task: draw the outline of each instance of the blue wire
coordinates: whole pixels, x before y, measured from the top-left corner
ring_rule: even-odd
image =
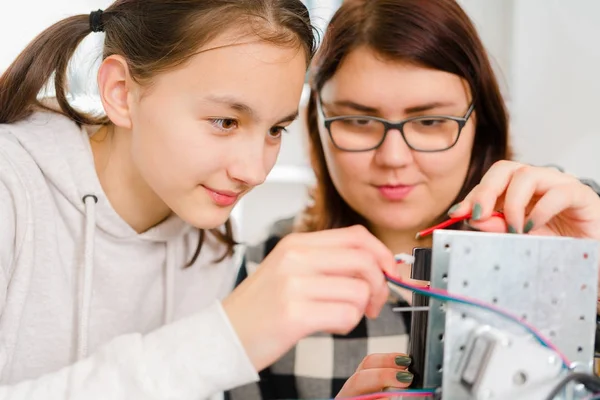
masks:
[[[386,275],[386,279],[390,282],[396,285],[422,295],[443,301],[463,304],[476,307],[482,309],[498,314],[516,323],[524,328],[535,337],[536,340],[543,346],[554,350],[550,343],[544,338],[539,335],[540,334],[527,325],[523,324],[519,319],[509,314],[506,314],[501,311],[487,305],[476,303],[451,296],[431,292],[400,281]],[[561,360],[563,364],[566,368],[570,368],[564,360]]]

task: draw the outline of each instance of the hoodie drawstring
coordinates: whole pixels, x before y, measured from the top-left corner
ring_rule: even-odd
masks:
[[[89,324],[92,294],[93,272],[94,264],[95,224],[95,206],[99,199],[94,195],[88,194],[83,197],[83,201],[85,205],[85,217],[86,221],[85,230],[84,261],[81,280],[82,280],[79,302],[80,306],[79,313],[78,337],[77,359],[80,360],[87,356],[88,346]]]
[[[79,320],[77,336],[77,361],[85,358],[88,354],[88,348],[89,326],[93,284],[94,262],[95,229],[96,221],[95,209],[98,199],[96,195],[88,194],[83,197],[83,202],[85,206],[85,227],[84,260],[80,278],[79,305]],[[164,302],[165,306],[163,319],[164,325],[173,321],[174,295],[174,276],[176,265],[178,250],[176,241],[169,241],[167,244],[167,255],[164,273],[165,281],[164,295],[165,294]]]

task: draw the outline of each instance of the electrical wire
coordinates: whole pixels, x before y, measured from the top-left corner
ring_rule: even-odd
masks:
[[[435,226],[425,229],[421,231],[416,234],[416,239],[419,239],[425,236],[431,235],[435,230],[442,229],[446,228],[455,224],[472,218],[472,214],[470,213],[464,216],[451,218]],[[504,214],[500,212],[495,211],[492,213],[492,217],[498,217],[504,219]]]
[[[445,290],[414,285],[386,274],[387,281],[402,288],[407,289],[419,294],[447,302],[452,302],[472,306],[489,311],[493,312],[506,318],[525,328],[528,332],[532,334],[540,344],[554,351],[561,360],[564,366],[568,369],[571,364],[567,357],[548,339],[543,336],[543,334],[530,324],[519,317],[492,305],[478,300],[451,294]]]
[[[383,398],[398,397],[424,398],[431,397],[435,395],[435,391],[428,389],[410,389],[402,391],[393,391],[373,393],[352,397],[338,398],[329,400],[374,400]]]
[[[578,382],[584,385],[589,392],[596,393],[600,392],[600,378],[590,374],[582,373],[571,373],[564,377],[555,387],[548,395],[544,400],[553,400],[561,392],[566,388],[569,383],[574,382]],[[592,399],[596,397],[596,395],[592,395]]]

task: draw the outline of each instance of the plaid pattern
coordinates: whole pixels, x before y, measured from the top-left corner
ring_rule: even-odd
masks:
[[[295,399],[322,399],[335,397],[345,382],[355,371],[357,367],[366,355],[374,353],[406,352],[408,348],[408,337],[410,318],[410,313],[393,313],[392,308],[398,306],[407,306],[406,302],[397,297],[391,299],[376,320],[363,319],[352,332],[347,335],[316,334],[302,340],[289,352],[268,368],[260,372],[260,382],[240,387],[226,393],[225,400],[272,400]],[[245,262],[240,271],[238,283],[247,277],[290,229],[291,219],[279,223],[266,241],[258,246],[248,249]]]

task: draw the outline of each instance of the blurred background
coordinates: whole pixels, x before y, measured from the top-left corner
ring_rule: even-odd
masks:
[[[518,160],[538,165],[545,164],[559,164],[570,173],[600,181],[600,125],[593,121],[600,112],[600,0],[459,0],[476,25],[498,73],[511,116],[513,145]],[[277,164],[264,185],[251,192],[236,208],[234,213],[241,241],[255,242],[263,238],[267,228],[273,221],[296,214],[308,202],[307,189],[314,182],[306,155],[302,121],[297,121],[291,127],[283,142],[283,147]],[[111,0],[3,0],[0,4],[0,71],[1,73],[36,34],[58,20],[72,14],[89,12],[109,5]],[[73,100],[80,107],[98,108],[93,89],[95,69],[99,59],[102,35],[91,35],[83,44],[74,61],[72,90]],[[342,0],[305,0],[315,24],[323,30]],[[308,93],[305,89],[304,103]]]

